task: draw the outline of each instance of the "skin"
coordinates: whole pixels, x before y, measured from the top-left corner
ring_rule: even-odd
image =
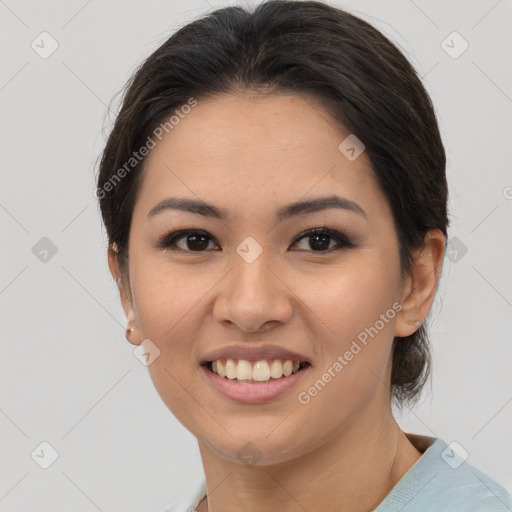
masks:
[[[120,274],[116,254],[109,250],[109,267],[120,287],[121,299],[131,329],[126,339],[136,346],[148,337],[162,353],[148,368],[158,393],[177,419],[198,438],[209,498],[201,503],[197,510],[224,511],[367,511],[376,507],[421,455],[394,420],[389,403],[392,337],[412,334],[430,311],[441,270],[445,238],[438,229],[428,232],[423,248],[415,254],[411,275],[402,275],[396,233],[390,208],[377,184],[366,153],[350,162],[337,148],[349,133],[332,119],[312,97],[291,94],[265,95],[245,92],[201,100],[195,108],[156,145],[147,158],[144,177],[134,209],[129,241],[129,275]],[[312,368],[300,387],[264,404],[241,404],[225,398],[206,383],[197,365],[207,351],[237,343],[274,343],[304,354],[312,361]],[[297,392],[307,390],[349,347],[360,332],[374,324],[396,302],[402,309],[306,406],[297,401]],[[367,216],[336,208],[301,215],[277,223],[273,214],[284,204],[335,193],[359,204]],[[200,198],[229,211],[229,219],[222,221],[192,213],[166,210],[147,220],[151,208],[169,196]],[[155,249],[157,238],[177,229],[202,229],[211,237],[206,249],[195,250],[186,237],[177,242],[183,251]],[[324,225],[346,235],[356,246],[328,252],[297,236]],[[262,246],[263,253],[250,265],[237,254],[236,247],[249,235]],[[256,466],[245,466],[236,454],[250,441],[262,455]],[[336,240],[327,238],[329,248],[338,246]]]

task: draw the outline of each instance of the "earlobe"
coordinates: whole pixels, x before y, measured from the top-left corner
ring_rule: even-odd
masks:
[[[133,345],[137,346],[141,344],[142,340],[138,327],[133,308],[130,308],[127,315],[127,322],[126,337],[127,341]]]
[[[438,229],[433,229],[426,234],[423,247],[417,250],[414,254],[410,273],[404,281],[401,303],[403,308],[398,315],[395,325],[395,337],[405,337],[411,335],[419,328],[430,311],[435,295],[441,274],[445,243],[444,234]]]

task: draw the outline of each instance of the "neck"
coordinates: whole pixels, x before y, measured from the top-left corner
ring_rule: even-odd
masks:
[[[265,512],[272,510],[290,512],[302,509],[311,512],[347,511],[356,512],[366,512],[375,508],[417,460],[421,457],[421,453],[411,444],[392,416],[390,409],[386,415],[376,415],[370,411],[362,414],[348,429],[318,447],[293,460],[267,466],[245,466],[237,460],[223,458],[200,440],[199,445],[205,473],[208,499],[203,501],[198,508],[198,512],[215,512],[227,510],[243,510],[247,512]]]

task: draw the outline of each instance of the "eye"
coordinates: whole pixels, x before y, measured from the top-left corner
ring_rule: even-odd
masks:
[[[202,252],[208,248],[208,243],[213,240],[206,232],[199,230],[180,230],[163,236],[157,241],[156,248],[163,249],[180,250],[186,252]],[[184,243],[181,247],[177,245],[177,242],[183,240],[184,238]]]
[[[304,238],[306,241],[312,249],[312,252],[330,252],[334,250],[340,250],[346,248],[354,247],[354,245],[346,236],[339,232],[325,227],[321,228],[315,228],[304,233],[297,238],[291,246],[295,245]],[[337,247],[329,247],[332,241],[337,242]]]

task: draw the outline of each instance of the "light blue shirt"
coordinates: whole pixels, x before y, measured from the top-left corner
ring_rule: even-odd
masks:
[[[512,512],[512,495],[491,478],[468,463],[465,459],[465,453],[454,444],[447,445],[443,439],[407,434],[410,440],[421,450],[417,443],[421,441],[426,448],[421,457],[400,480],[373,512]],[[199,483],[193,486],[179,499],[161,512],[192,512],[206,495],[206,483],[204,479]]]

